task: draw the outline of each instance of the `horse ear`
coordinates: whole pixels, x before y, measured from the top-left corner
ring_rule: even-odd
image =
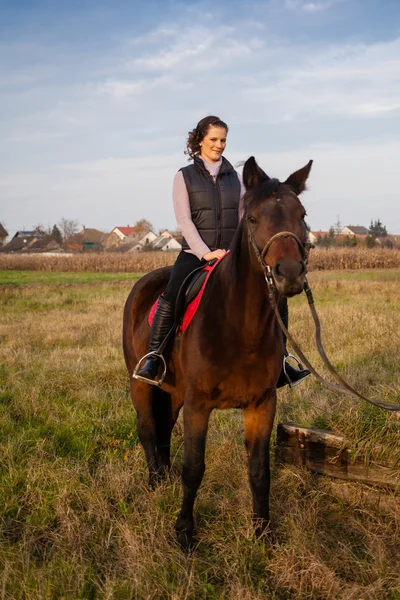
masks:
[[[306,188],[306,182],[308,178],[311,168],[313,161],[314,160],[310,160],[306,166],[299,170],[291,174],[288,178],[284,183],[289,186],[293,188],[297,195],[301,194]]]
[[[265,172],[260,168],[256,162],[254,157],[252,155],[245,163],[243,169],[243,182],[246,189],[247,190],[255,186],[263,180],[269,180],[269,178]]]

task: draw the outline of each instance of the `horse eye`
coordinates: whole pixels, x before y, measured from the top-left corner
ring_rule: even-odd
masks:
[[[256,217],[255,219],[254,217],[250,215],[248,218],[248,220],[252,225],[256,225],[257,223]]]

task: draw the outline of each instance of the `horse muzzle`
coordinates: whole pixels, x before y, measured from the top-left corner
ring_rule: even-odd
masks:
[[[271,270],[275,285],[279,293],[287,297],[291,297],[301,293],[303,291],[307,269],[305,261],[292,258],[287,258],[276,263],[271,269]]]

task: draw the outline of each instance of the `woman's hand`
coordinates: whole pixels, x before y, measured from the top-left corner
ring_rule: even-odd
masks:
[[[209,261],[216,258],[219,259],[223,257],[227,252],[226,250],[221,249],[217,249],[217,250],[206,253],[202,258],[203,260],[208,261]]]

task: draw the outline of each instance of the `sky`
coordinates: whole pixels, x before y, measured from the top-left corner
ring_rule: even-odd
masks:
[[[327,230],[336,223],[369,226],[372,220],[380,219],[390,233],[400,233],[400,0],[67,0],[0,0],[0,219],[10,235],[38,224],[49,227],[65,218],[108,232],[116,226],[131,225],[143,217],[151,222],[155,231],[176,228],[172,202],[172,180],[177,170],[188,163],[184,151],[187,134],[205,115],[215,114],[230,125],[225,157],[233,164],[253,156],[268,175],[282,179],[314,159],[307,190],[302,197],[312,230]]]

